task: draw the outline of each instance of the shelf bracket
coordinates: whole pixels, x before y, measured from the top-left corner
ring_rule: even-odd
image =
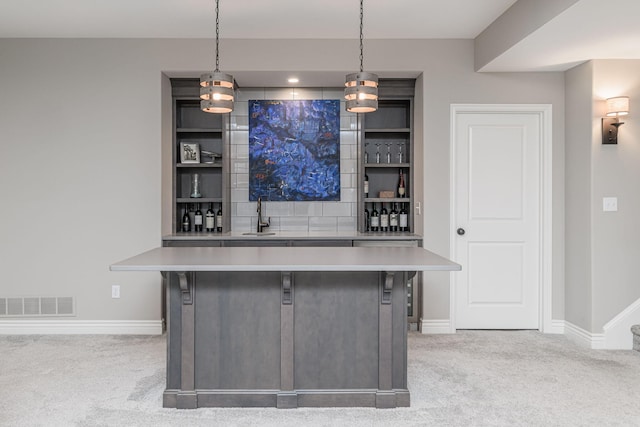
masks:
[[[185,272],[176,272],[179,280],[179,284],[182,294],[182,301],[183,305],[193,305],[193,277],[189,277],[193,273]]]
[[[282,284],[282,305],[292,305],[293,301],[293,278],[291,272],[282,272],[281,280]]]
[[[395,275],[395,272],[384,272],[384,281],[382,289],[382,293],[381,304],[391,304],[393,284]]]

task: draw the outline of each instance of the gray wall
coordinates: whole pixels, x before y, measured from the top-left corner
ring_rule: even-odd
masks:
[[[171,169],[163,144],[169,143],[166,77],[192,77],[213,67],[213,59],[201,52],[211,52],[211,40],[75,40],[1,39],[0,44],[0,131],[3,137],[0,147],[0,190],[7,207],[0,214],[0,267],[6,272],[2,286],[2,295],[72,295],[77,297],[78,319],[158,319],[160,311],[159,276],[145,273],[109,273],[108,264],[159,245],[162,233],[167,232],[170,188],[166,178]],[[423,225],[425,247],[445,255],[449,255],[449,109],[451,103],[549,103],[553,105],[554,179],[554,295],[563,293],[564,185],[564,77],[562,73],[474,73],[473,40],[367,40],[365,68],[389,76],[421,76],[416,135],[422,133],[424,178],[423,215],[415,219]],[[222,40],[221,68],[227,71],[277,70],[351,72],[358,68],[357,40]],[[448,273],[427,277],[424,301],[427,319],[448,319]],[[122,284],[122,299],[110,299],[110,285]],[[554,301],[553,318],[562,319],[564,315],[562,302]]]
[[[637,186],[640,181],[640,123],[636,118],[634,105],[640,100],[640,60],[595,60],[574,68],[566,73],[567,109],[566,171],[567,175],[566,276],[566,320],[590,332],[601,333],[603,326],[640,297],[640,288],[637,277],[637,263],[640,258],[640,228],[636,225],[640,214],[640,197]],[[622,120],[626,123],[620,128],[618,145],[601,145],[601,119],[605,113],[604,99],[623,95],[630,96],[630,115]],[[602,212],[602,197],[618,197],[618,212]]]
[[[592,300],[591,283],[591,156],[593,137],[594,117],[592,95],[592,63],[588,62],[566,72],[566,179],[566,245],[565,272],[566,320],[586,330],[591,328],[591,304]]]

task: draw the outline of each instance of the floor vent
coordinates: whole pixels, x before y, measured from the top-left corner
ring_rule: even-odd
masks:
[[[73,297],[2,297],[0,300],[0,317],[29,317],[52,316],[75,316],[75,306]]]

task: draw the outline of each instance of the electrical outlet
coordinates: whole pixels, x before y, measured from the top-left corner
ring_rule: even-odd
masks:
[[[603,197],[603,211],[608,212],[614,212],[618,210],[617,201],[617,197]]]
[[[112,298],[120,298],[120,285],[112,285]]]

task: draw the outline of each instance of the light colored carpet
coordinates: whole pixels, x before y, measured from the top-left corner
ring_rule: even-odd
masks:
[[[343,409],[217,409],[177,410],[161,408],[164,385],[165,337],[91,336],[0,336],[0,425],[7,426],[302,426],[640,426],[640,353],[632,351],[608,351],[584,349],[557,335],[544,335],[534,331],[461,331],[454,335],[425,335],[409,333],[409,386],[412,402],[411,408],[383,410],[365,408]]]

